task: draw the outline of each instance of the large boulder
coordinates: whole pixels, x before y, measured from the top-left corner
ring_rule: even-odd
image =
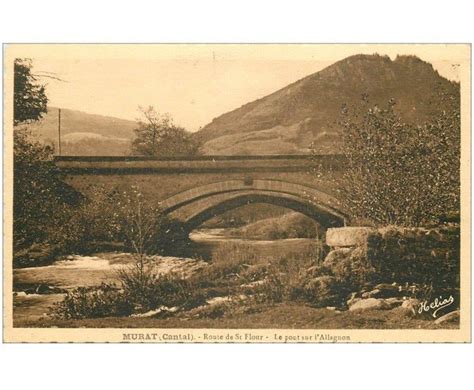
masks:
[[[375,229],[367,227],[343,227],[341,228],[329,228],[326,233],[326,245],[333,247],[350,247],[364,245],[367,241],[368,235]]]
[[[384,310],[389,309],[392,307],[382,299],[370,298],[367,299],[364,299],[358,300],[349,307],[349,311],[353,311],[378,310]]]
[[[349,248],[340,248],[332,250],[328,253],[323,263],[325,267],[331,268],[335,265],[338,264],[343,261],[350,258],[350,255],[353,249]]]
[[[368,292],[366,292],[361,296],[364,298],[386,298],[399,297],[404,294],[400,287],[396,285],[384,284],[379,284],[374,287],[374,289]]]
[[[344,294],[340,285],[336,278],[331,276],[320,276],[308,280],[304,285],[303,289],[306,299],[318,307],[339,305],[341,302],[341,295]]]
[[[374,277],[374,269],[368,261],[364,248],[360,247],[354,248],[341,248],[331,251],[326,258],[323,264],[324,266],[329,268],[335,277],[353,291],[358,290],[364,286],[372,284]]]

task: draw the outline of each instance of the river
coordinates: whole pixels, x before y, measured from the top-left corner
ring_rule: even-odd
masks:
[[[49,309],[54,303],[63,299],[65,292],[74,288],[98,285],[104,282],[109,283],[118,282],[117,271],[133,265],[134,259],[130,253],[109,252],[102,252],[89,256],[75,255],[65,256],[49,266],[14,269],[14,321],[34,320],[47,315]],[[188,258],[156,256],[152,257],[159,273],[177,272],[188,275],[208,265],[217,250],[225,253],[243,245],[251,248],[254,255],[265,257],[282,256],[304,252],[315,246],[315,239],[252,240],[235,237],[229,237],[226,229],[202,229],[193,231],[190,235],[193,245],[192,249],[193,255]]]

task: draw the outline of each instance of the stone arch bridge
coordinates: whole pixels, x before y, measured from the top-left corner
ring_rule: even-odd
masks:
[[[202,156],[185,159],[164,159],[141,157],[82,157],[68,156],[56,157],[55,162],[64,174],[67,183],[86,196],[98,186],[123,191],[135,186],[139,188],[145,197],[158,203],[166,214],[183,222],[189,232],[207,220],[228,210],[252,203],[269,203],[285,207],[302,213],[316,220],[325,227],[344,226],[347,222],[347,217],[337,196],[337,184],[345,167],[343,157],[339,155],[307,156],[273,156]]]

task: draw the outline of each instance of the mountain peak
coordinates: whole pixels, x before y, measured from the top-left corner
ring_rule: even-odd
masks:
[[[401,55],[392,60],[388,56],[359,54],[348,57],[271,94],[218,117],[199,131],[196,135],[203,143],[202,152],[206,154],[302,154],[309,153],[310,144],[314,144],[319,153],[337,153],[340,149],[340,138],[338,130],[334,125],[339,116],[340,108],[344,105],[359,107],[361,95],[368,95],[371,102],[383,106],[393,97],[397,102],[396,108],[403,119],[411,123],[422,123],[432,114],[440,110],[442,102],[435,92],[440,89],[453,93],[459,93],[459,86],[443,78],[433,69],[432,65],[415,56]]]

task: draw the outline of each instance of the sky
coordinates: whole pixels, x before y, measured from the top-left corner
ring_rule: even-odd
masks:
[[[164,45],[17,45],[7,47],[7,53],[15,56],[32,58],[35,72],[50,72],[63,80],[43,79],[50,106],[79,110],[84,112],[134,120],[139,117],[138,106],[153,106],[161,113],[169,113],[176,123],[194,132],[220,115],[266,95],[351,55],[358,54],[374,54],[389,55],[393,60],[399,54],[411,54],[431,63],[441,75],[451,80],[459,81],[459,65],[463,60],[457,45],[277,45],[273,44],[247,45],[179,45],[168,44]]]

